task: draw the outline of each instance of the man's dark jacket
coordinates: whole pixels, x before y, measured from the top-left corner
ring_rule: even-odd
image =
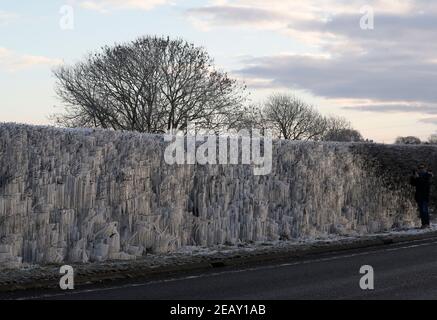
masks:
[[[417,202],[424,201],[429,201],[430,196],[431,182],[432,174],[427,172],[420,172],[418,176],[419,177],[413,176],[411,179],[411,184],[416,187],[416,191],[415,198]]]

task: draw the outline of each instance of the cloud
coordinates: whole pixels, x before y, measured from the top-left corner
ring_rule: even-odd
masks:
[[[372,112],[437,114],[437,9],[437,3],[423,0],[392,0],[346,1],[338,0],[312,1],[284,1],[238,0],[236,1],[220,1],[218,5],[191,9],[186,13],[192,18],[197,19],[209,27],[222,26],[234,27],[244,25],[279,32],[301,42],[300,51],[318,52],[318,55],[300,54],[282,54],[246,58],[241,61],[242,67],[232,72],[245,80],[254,88],[277,89],[289,88],[308,91],[315,95],[332,101],[342,99],[357,100],[367,100],[366,104],[343,105],[346,109]],[[361,30],[360,21],[363,15],[360,10],[363,5],[371,5],[375,13],[375,30]]]
[[[242,61],[243,67],[233,72],[259,88],[292,88],[310,91],[315,95],[331,99],[367,99],[373,101],[373,106],[362,106],[362,110],[375,111],[379,107],[386,112],[409,112],[413,111],[434,112],[433,104],[437,104],[437,44],[437,4],[430,1],[420,0],[313,0],[306,1],[290,0],[237,0],[231,1],[221,0],[212,5],[190,9],[186,12],[188,16],[199,24],[211,28],[219,26],[235,27],[248,26],[258,29],[268,29],[287,35],[302,42],[304,49],[309,43],[308,52],[316,47],[320,55],[276,55],[250,58]],[[362,6],[371,6],[375,14],[375,30],[361,30],[360,25]],[[407,105],[393,105],[399,101],[407,102]]]
[[[389,101],[416,101],[437,102],[437,64],[419,60],[413,55],[406,55],[402,53],[387,54],[385,57],[378,52],[363,54],[338,55],[330,58],[299,55],[283,55],[254,58],[247,62],[243,68],[234,72],[246,78],[273,79],[267,84],[271,88],[285,87],[308,90],[318,96],[330,98],[343,98],[366,99]]]
[[[0,70],[4,70],[9,72],[13,72],[31,68],[37,66],[52,66],[61,64],[63,60],[40,56],[25,54],[19,54],[11,50],[4,48],[0,47]]]
[[[293,14],[281,12],[267,8],[259,8],[251,6],[218,5],[216,6],[208,6],[188,9],[186,13],[195,24],[201,25],[207,28],[212,27],[228,26],[232,27],[239,26],[249,26],[266,29],[277,29],[286,26],[293,17],[296,18]]]
[[[350,45],[360,48],[362,53],[379,51],[380,55],[387,56],[395,52],[414,54],[421,58],[427,55],[435,57],[435,51],[437,48],[437,44],[429,41],[437,36],[437,12],[431,13],[412,12],[404,15],[396,15],[391,13],[385,14],[380,13],[375,15],[375,28],[372,30],[362,30],[359,23],[362,17],[359,13],[353,14],[337,15],[326,21],[301,21],[287,26],[295,32],[308,32],[308,30],[321,34],[335,36],[337,43],[322,42],[324,45],[324,50],[341,53]],[[339,43],[347,44],[342,48],[336,48],[335,45]],[[387,52],[387,49],[396,50],[392,52]]]
[[[0,10],[0,26],[6,25],[14,21],[20,17],[17,14]]]
[[[209,5],[198,8],[189,9],[186,13],[198,24],[207,25],[211,27],[218,26],[232,26],[251,25],[255,28],[276,26],[277,31],[291,31],[287,26],[304,21],[328,21],[332,16],[351,14],[360,14],[360,10],[365,6],[370,6],[380,14],[391,13],[399,14],[409,12],[414,9],[414,1],[406,0],[309,0],[305,1],[297,0],[233,0],[231,1],[222,0],[215,1],[215,5]]]
[[[78,4],[83,8],[93,10],[103,13],[110,12],[116,10],[133,9],[146,10],[150,10],[160,5],[166,4],[170,1],[166,0],[90,0],[88,1],[82,1]]]
[[[437,105],[399,104],[372,104],[368,105],[362,105],[348,106],[341,108],[345,110],[365,112],[384,113],[410,113],[429,114],[433,114],[437,115]]]
[[[428,124],[432,124],[437,125],[437,117],[429,117],[431,118],[426,118],[418,120],[420,121],[420,122]]]

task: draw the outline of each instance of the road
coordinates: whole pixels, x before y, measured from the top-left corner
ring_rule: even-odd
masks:
[[[97,287],[79,288],[67,293],[60,291],[20,292],[4,296],[0,294],[0,298],[19,299],[175,299],[187,300],[214,299],[238,300],[267,299],[271,300],[294,299],[437,299],[437,238],[380,247],[310,256],[299,260],[293,260],[241,268],[220,268],[201,273],[186,274],[169,279],[162,279],[132,283],[113,284],[108,287]],[[363,291],[358,284],[362,275],[358,272],[363,265],[373,266],[375,278],[375,290]]]

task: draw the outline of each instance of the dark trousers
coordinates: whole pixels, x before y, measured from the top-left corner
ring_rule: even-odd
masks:
[[[420,214],[420,216],[422,223],[423,226],[431,224],[430,223],[430,219],[429,215],[428,202],[427,200],[419,200],[417,201],[418,205]]]

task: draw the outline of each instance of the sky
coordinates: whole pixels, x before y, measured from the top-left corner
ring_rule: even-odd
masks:
[[[61,64],[72,64],[104,45],[127,42],[144,35],[157,35],[183,39],[205,48],[214,59],[216,66],[248,85],[251,101],[257,104],[274,92],[297,94],[315,106],[322,114],[345,116],[365,137],[379,142],[392,143],[397,136],[415,135],[425,140],[437,130],[437,2],[426,0],[190,0],[69,0],[60,1],[0,0],[0,121],[39,124],[51,124],[49,116],[62,110],[62,104],[55,96],[52,69]]]

